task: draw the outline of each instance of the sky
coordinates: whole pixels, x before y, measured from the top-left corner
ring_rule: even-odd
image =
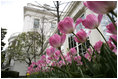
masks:
[[[48,0],[1,0],[0,5],[0,11],[1,9],[0,14],[0,25],[2,28],[6,28],[7,29],[7,33],[4,39],[4,42],[8,44],[8,38],[10,38],[10,36],[14,33],[20,32],[20,34],[23,30],[23,26],[24,22],[23,21],[24,19],[23,14],[24,12],[23,7],[27,5],[27,3],[29,3],[38,4],[34,1],[36,1],[41,4],[48,3],[49,4],[50,3],[54,3],[50,0],[46,1]],[[8,45],[5,46],[5,47],[6,48]]]

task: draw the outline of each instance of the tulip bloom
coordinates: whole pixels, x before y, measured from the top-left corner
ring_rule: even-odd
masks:
[[[78,36],[74,38],[75,41],[79,43],[84,43],[86,40],[88,36],[87,33],[83,29],[81,29],[77,32],[76,36]],[[79,37],[77,38],[77,37]],[[79,39],[78,39],[79,38]]]
[[[82,23],[85,27],[85,28],[90,29],[94,29],[99,26],[100,22],[101,22],[102,18],[103,15],[98,15],[98,16],[97,18],[94,14],[90,14],[85,17],[87,18],[83,20]]]
[[[78,53],[77,52],[75,48],[76,47],[70,49],[70,54],[74,56]]]
[[[52,56],[54,53],[56,49],[52,47],[51,48],[47,48],[46,50],[46,54],[49,56]]]
[[[107,32],[113,34],[117,34],[117,31],[114,26],[113,23],[110,23],[110,24],[106,26],[107,30]],[[117,25],[117,24],[116,23],[116,25]]]
[[[95,43],[97,44],[94,45],[94,49],[99,53],[100,53],[101,45],[102,47],[103,42],[101,40]]]
[[[112,41],[113,38],[117,43],[117,35],[111,35],[109,39],[109,41]],[[111,40],[111,38],[112,38],[112,39]]]
[[[110,49],[112,50],[116,47],[110,42],[112,41],[107,41],[108,44]]]
[[[91,55],[90,57],[89,53],[87,53],[83,56],[85,56],[85,58],[89,60],[90,62],[91,60]]]
[[[71,57],[67,55],[66,54],[65,59],[68,63],[72,63]]]
[[[115,9],[117,5],[117,1],[88,1],[84,2],[84,5],[94,12],[98,14],[105,14],[109,13],[109,12],[114,10]]]
[[[84,56],[85,56],[85,58],[89,60],[90,61],[91,61],[92,51],[92,49],[90,48],[86,49],[88,50]],[[89,55],[89,53],[90,53],[90,54]],[[90,57],[90,55],[91,55],[91,56]]]
[[[49,38],[49,41],[50,45],[56,48],[62,47],[60,46],[64,43],[66,36],[65,34],[61,36],[57,34],[55,34]]]
[[[59,29],[61,33],[66,33],[64,34],[71,33],[73,32],[75,28],[73,24],[74,22],[72,18],[68,17],[65,17],[67,18],[63,18],[65,19],[61,21],[58,23],[58,29]]]
[[[59,50],[58,49],[55,53],[56,56],[60,57],[61,55]]]

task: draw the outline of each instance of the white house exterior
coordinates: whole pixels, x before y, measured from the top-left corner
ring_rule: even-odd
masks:
[[[49,47],[49,45],[48,41],[49,37],[55,33],[57,33],[57,19],[56,19],[57,17],[53,14],[48,11],[47,11],[44,9],[39,9],[35,7],[37,6],[32,6],[32,4],[28,4],[28,6],[25,6],[24,9],[24,23],[23,32],[34,31],[38,31],[40,33],[41,31],[40,30],[42,27],[43,25],[44,30],[44,34],[46,37],[46,39],[44,43],[44,48],[47,49],[45,48]],[[66,10],[67,13],[60,17],[62,18],[59,19],[62,19],[67,16],[69,16],[74,19],[75,22],[78,17],[80,17],[85,18],[87,15],[92,13],[93,15],[93,12],[86,8],[83,4],[83,2],[79,1],[75,1],[74,3],[73,0]],[[66,37],[66,39],[62,47],[63,52],[68,52],[68,50],[66,50],[72,47],[76,47],[78,52],[79,50],[80,52],[80,47],[77,46],[81,46],[77,43],[74,43],[73,40],[70,40],[71,34],[68,34]],[[26,75],[27,67],[28,66],[24,63],[20,63],[22,62],[15,61],[14,67],[13,70],[20,72],[20,75]],[[100,34],[99,34],[97,30],[92,30],[88,40],[89,40],[92,45],[96,44],[94,43],[100,40],[104,41]],[[75,33],[80,29],[84,27],[80,25],[78,25],[76,31],[75,29]],[[99,28],[103,34],[103,31],[100,25]],[[69,46],[69,43],[70,45],[72,41],[73,43],[71,44],[75,44],[73,46]],[[85,29],[86,31],[88,30],[86,29]],[[81,49],[82,51],[82,48]]]
[[[26,6],[24,6],[24,23],[23,32],[33,31],[37,31],[37,32],[41,33],[41,29],[44,29],[43,32],[45,36],[46,39],[44,40],[48,40],[49,37],[51,37],[49,36],[53,34],[54,30],[56,30],[57,21],[55,15],[44,9],[39,9],[39,7],[31,6],[34,4],[29,4]],[[10,70],[17,71],[18,71],[20,76],[25,76],[26,74],[26,73],[28,66],[25,62],[23,62],[11,60],[11,62],[12,66],[11,66]],[[45,7],[49,7],[50,6],[44,5]],[[12,40],[10,37],[9,44],[11,40]]]

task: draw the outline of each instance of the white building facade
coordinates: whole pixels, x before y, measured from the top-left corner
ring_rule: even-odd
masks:
[[[45,51],[48,46],[49,48],[49,44],[48,41],[49,37],[55,33],[57,33],[57,17],[55,15],[44,9],[39,9],[38,7],[34,6],[31,5],[33,4],[28,4],[28,6],[25,6],[24,9],[24,23],[23,32],[34,31],[39,31],[37,32],[41,33],[41,29],[44,29],[43,32],[46,38],[44,44],[44,49]],[[72,1],[70,5],[68,7],[65,12],[67,12],[60,17],[61,20],[65,18],[64,17],[68,16],[74,19],[75,22],[76,20],[76,19],[81,17],[82,18],[84,19],[88,14],[93,14],[98,15],[94,13],[88,9],[83,5],[83,2],[79,1],[74,1],[74,2]],[[84,52],[84,50],[81,45],[81,44],[75,42],[73,38],[74,36],[72,34],[68,34],[66,37],[66,39],[61,49],[62,49],[62,51],[66,53],[67,52],[69,51],[67,50],[73,47],[76,47],[77,51],[80,52]],[[101,36],[98,32],[97,30],[92,30],[90,35],[88,39],[88,43],[89,42],[93,45],[98,41],[100,40],[104,42],[103,38]],[[20,72],[20,75],[26,75],[27,67],[28,66],[24,63],[22,63],[18,61],[16,61],[14,66],[13,70]],[[84,30],[88,31],[88,29],[85,29],[84,26],[81,25],[83,24],[79,24],[75,30],[75,33],[79,32],[77,31],[83,28]],[[103,31],[101,26],[100,24],[99,28],[103,34]],[[88,44],[86,41],[85,45],[88,46],[87,44]],[[50,6],[46,6],[44,7],[48,7]]]
[[[34,4],[27,4],[27,6],[24,6],[24,21],[23,32],[35,31],[41,33],[42,33],[42,29],[43,31],[43,33],[45,37],[45,40],[48,40],[49,37],[51,37],[49,36],[53,34],[54,30],[56,30],[57,21],[55,15],[44,9],[40,9],[39,7],[31,6]],[[10,62],[12,63],[10,64],[13,64],[11,68],[11,70],[16,71],[18,71],[20,76],[25,76],[27,71],[28,66],[25,62],[15,61],[14,60]],[[43,5],[46,7],[48,6]],[[38,59],[37,60],[38,62]]]

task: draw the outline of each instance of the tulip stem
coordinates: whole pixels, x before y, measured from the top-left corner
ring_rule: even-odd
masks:
[[[108,46],[109,46],[105,38],[99,29],[96,27],[96,28],[103,38]]]
[[[116,17],[117,17],[117,15],[112,9],[111,13]]]
[[[117,30],[117,27],[113,18],[108,14],[107,15],[112,22],[116,30]]]
[[[71,76],[68,69],[69,69],[67,65],[67,63],[63,54],[61,50],[62,49],[59,49],[62,56],[66,65],[66,71],[67,71],[69,76],[71,77]]]
[[[96,55],[97,57],[97,53],[98,53],[91,44],[90,42],[90,45],[92,48]]]
[[[92,56],[88,50],[87,50],[86,46],[82,43],[82,45],[89,54],[91,58]],[[77,37],[77,38],[81,43],[81,41],[78,36],[74,33],[72,32],[73,35]]]
[[[61,49],[60,52],[63,58],[66,65],[67,65],[67,63],[63,54],[62,53]]]

